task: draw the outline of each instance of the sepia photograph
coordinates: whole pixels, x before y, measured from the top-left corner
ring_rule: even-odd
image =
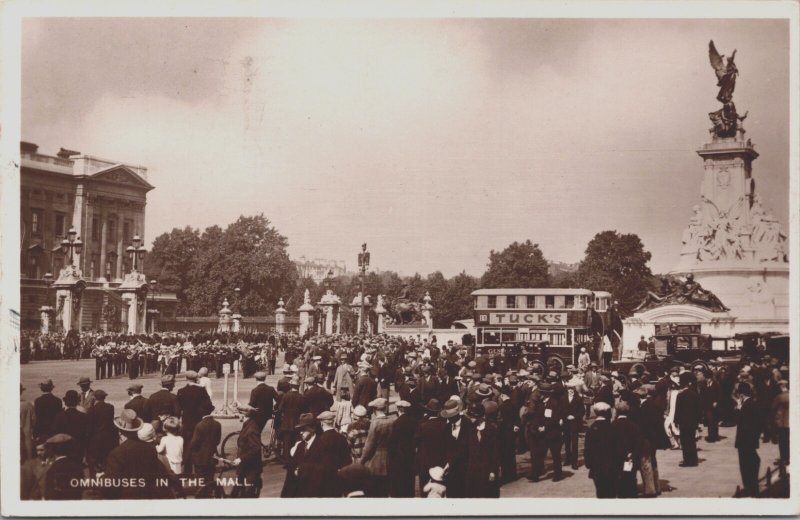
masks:
[[[667,2],[651,15],[634,1],[613,6],[526,2],[517,13],[479,3],[474,11],[436,7],[383,14],[376,7],[343,11],[247,11],[240,5],[225,13],[123,11],[27,12],[19,5],[4,41],[16,47],[17,79],[4,68],[5,92],[18,92],[18,121],[4,104],[3,149],[2,201],[3,362],[3,483],[3,515],[323,515],[738,514],[799,512],[790,483],[790,426],[796,418],[797,334],[796,240],[797,212],[798,4],[764,1],[764,10],[718,1],[707,11]],[[369,509],[345,500],[371,498]]]

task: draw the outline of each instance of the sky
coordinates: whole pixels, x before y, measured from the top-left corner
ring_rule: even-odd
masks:
[[[699,200],[703,166],[695,151],[709,140],[709,112],[718,110],[716,78],[706,55],[710,38],[723,55],[737,49],[736,62],[740,72],[734,97],[739,113],[750,111],[744,125],[760,154],[752,169],[764,205],[789,229],[789,25],[783,20],[618,20],[507,18],[438,19],[184,18],[39,18],[22,22],[22,137],[50,155],[62,147],[121,162],[146,166],[151,184],[146,213],[146,242],[175,227],[228,225],[241,215],[263,213],[288,240],[290,256],[344,260],[352,271],[362,242],[368,243],[374,269],[412,273],[483,274],[491,250],[501,250],[514,241],[533,240],[551,261],[578,262],[594,234],[606,230],[638,234],[652,255],[651,270],[667,272],[678,262],[681,234]]]

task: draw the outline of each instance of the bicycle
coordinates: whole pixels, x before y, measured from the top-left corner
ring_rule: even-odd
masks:
[[[274,457],[279,462],[281,458],[281,443],[274,428],[274,419],[270,418],[262,430],[261,435],[262,456],[265,462]],[[233,460],[237,458],[238,454],[238,437],[242,430],[239,430],[228,434],[222,441],[220,449],[220,457],[229,460]],[[237,413],[240,422],[244,422],[244,416]]]

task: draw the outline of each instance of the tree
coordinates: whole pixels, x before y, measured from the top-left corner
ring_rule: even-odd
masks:
[[[175,292],[178,301],[177,312],[182,315],[188,311],[188,294],[192,282],[190,274],[193,264],[197,259],[201,241],[199,231],[188,226],[183,229],[175,228],[170,232],[162,234],[154,240],[152,249],[146,257],[145,270],[148,280],[154,279],[158,281],[157,291]]]
[[[501,252],[490,251],[488,269],[484,274],[481,281],[481,286],[485,288],[526,288],[549,287],[548,263],[538,245],[527,240],[522,243],[514,242]]]
[[[442,309],[447,307],[446,299],[449,286],[448,282],[440,271],[437,271],[428,275],[425,281],[425,289],[431,296],[433,306],[432,319],[434,326],[443,326],[444,321],[442,318]]]
[[[449,328],[455,320],[468,319],[473,317],[473,298],[471,293],[479,287],[478,279],[463,272],[447,281],[447,288],[443,297],[433,301],[434,308],[434,312],[438,314],[439,321],[436,323],[441,327]]]
[[[646,295],[648,289],[652,287],[653,279],[648,263],[651,258],[651,253],[645,250],[640,238],[635,234],[620,234],[615,231],[604,231],[595,235],[587,246],[584,258],[579,267],[575,277],[576,284],[586,289],[607,291],[612,293],[614,299],[618,300],[622,310],[628,313],[637,306]]]

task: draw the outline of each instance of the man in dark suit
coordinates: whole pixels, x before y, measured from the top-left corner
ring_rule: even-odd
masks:
[[[473,403],[468,410],[466,416],[473,425],[467,443],[467,463],[465,475],[465,497],[470,498],[499,498],[499,476],[498,439],[496,426],[490,422],[485,420],[485,405],[480,403]]]
[[[257,382],[256,386],[252,389],[248,404],[257,410],[255,417],[262,431],[268,420],[272,417],[274,408],[277,398],[277,394],[276,390],[265,382],[267,375],[265,371],[257,371],[254,375]]]
[[[475,426],[461,414],[461,407],[459,402],[451,399],[446,402],[440,414],[441,417],[447,420],[447,427],[448,432],[445,452],[447,457],[446,462],[449,466],[446,482],[448,498],[466,498],[467,492],[466,474],[469,454],[469,441],[474,430]]]
[[[143,385],[139,383],[131,383],[127,388],[127,392],[130,398],[123,408],[134,410],[140,419],[145,422],[151,422],[153,418],[150,405],[149,400],[142,395],[141,396]]]
[[[289,498],[309,496],[314,496],[321,485],[320,468],[315,462],[320,454],[316,441],[319,434],[319,426],[315,418],[308,413],[303,413],[297,420],[295,428],[299,440],[290,447],[286,468],[287,472],[281,493],[281,498]],[[296,385],[299,387],[299,380]]]
[[[91,431],[91,428],[88,415],[76,409],[80,401],[80,396],[76,390],[70,390],[65,393],[64,402],[66,408],[57,414],[53,421],[53,429],[55,433],[61,433],[69,435],[72,439],[70,446],[71,452],[68,454],[75,460],[82,463]]]
[[[713,379],[708,371],[701,365],[696,365],[694,369],[704,422],[708,434],[706,438],[707,442],[717,442],[719,439],[719,420],[717,410],[721,395],[719,384]]]
[[[393,424],[388,447],[388,466],[390,493],[390,497],[414,497],[414,481],[415,477],[414,464],[414,440],[418,423],[417,419],[409,413],[411,403],[399,400],[396,404],[399,417]]]
[[[210,398],[205,388],[196,384],[198,377],[197,371],[186,371],[186,377],[188,382],[187,385],[180,389],[177,394],[178,404],[182,412],[182,436],[184,439],[184,452],[191,451],[191,441],[193,437],[195,428],[202,418],[204,414],[202,413],[203,403],[210,402]],[[184,473],[191,473],[191,460],[189,463],[184,465]]]
[[[205,498],[209,497],[214,486],[214,472],[216,465],[215,457],[221,438],[221,425],[211,414],[215,407],[209,400],[201,404],[201,411],[204,415],[200,422],[196,425],[190,447],[191,451],[185,451],[188,455],[187,459],[191,461],[197,475],[204,479],[204,484],[196,494],[196,498]]]
[[[698,465],[698,461],[696,441],[696,434],[701,415],[700,398],[695,389],[694,375],[685,371],[680,377],[680,384],[682,388],[676,399],[674,422],[678,425],[680,432],[680,441],[683,454],[683,461],[678,464],[682,467],[693,467]]]
[[[290,382],[290,391],[283,395],[278,407],[278,412],[281,417],[281,422],[280,429],[282,437],[284,453],[284,461],[290,461],[290,450],[296,441],[296,426],[301,414],[307,411],[308,407],[305,397],[299,393],[299,380],[295,377]]]
[[[73,444],[74,440],[69,434],[59,433],[48,439],[45,443],[45,448],[50,451],[54,458],[53,462],[47,470],[44,476],[43,496],[44,500],[80,500],[82,496],[82,490],[80,486],[74,485],[74,480],[84,477],[84,468],[82,463],[71,456],[74,451]]]
[[[91,388],[91,381],[89,377],[81,377],[77,384],[81,388],[79,405],[84,412],[88,412],[95,403],[95,392]]]
[[[643,437],[641,470],[645,496],[655,496],[661,494],[657,460],[657,451],[670,448],[670,442],[664,428],[664,411],[657,400],[653,398],[655,387],[651,385],[644,385],[640,391],[640,403],[638,422]]]
[[[630,406],[627,401],[621,400],[616,404],[617,416],[610,427],[614,441],[612,446],[614,470],[617,478],[617,498],[637,498],[637,481],[636,476],[640,466],[641,453],[640,449],[642,438],[638,425],[628,417]]]
[[[583,398],[577,391],[578,382],[571,381],[567,383],[567,401],[564,421],[563,425],[564,431],[565,453],[566,463],[571,465],[572,469],[578,469],[578,442],[579,434],[583,427],[583,420],[585,411]]]
[[[432,373],[432,368],[430,364],[427,363],[422,366],[422,377],[418,380],[418,386],[422,403],[434,398],[440,398],[439,391],[439,385],[440,383],[438,377]],[[448,400],[451,396],[447,396]]]
[[[739,464],[745,497],[759,497],[758,479],[760,460],[757,450],[759,446],[759,437],[763,427],[762,422],[762,415],[757,403],[752,397],[752,387],[747,383],[741,382],[737,387],[737,393],[741,402],[737,422],[735,445],[738,452]]]
[[[317,377],[310,376],[305,379],[306,387],[305,396],[307,405],[312,416],[316,417],[324,411],[330,410],[334,400],[333,395],[320,385]]]
[[[161,377],[161,389],[150,395],[148,399],[151,412],[153,419],[159,419],[163,424],[163,420],[171,416],[176,417],[180,417],[181,411],[177,396],[172,392],[175,382],[173,375],[169,374]]]
[[[459,389],[457,380],[455,380],[454,376],[449,375],[445,369],[440,370],[439,389],[437,399],[441,402],[446,402],[452,395],[459,395]]]
[[[138,438],[137,433],[142,427],[143,423],[132,409],[124,409],[115,421],[115,425],[120,433],[125,439],[121,444],[110,452],[107,458],[105,477],[131,482],[143,483],[143,486],[114,486],[103,488],[108,499],[146,499],[169,498],[174,497],[171,486],[158,486],[162,480],[171,481],[173,477],[159,459],[154,445],[143,441]]]
[[[500,485],[517,480],[516,458],[517,438],[520,426],[519,408],[515,408],[515,404],[513,399],[505,394],[500,394],[500,403],[498,409],[498,434],[500,469]],[[511,381],[516,385],[516,376],[512,376]]]
[[[327,410],[320,413],[317,417],[321,431],[310,453],[314,457],[314,461],[318,466],[321,479],[321,484],[316,494],[310,496],[327,497],[341,497],[341,490],[337,473],[339,469],[351,464],[352,460],[350,446],[346,438],[334,429],[334,422],[336,414]]]
[[[420,494],[424,497],[425,493],[423,489],[430,479],[429,470],[433,467],[443,467],[447,462],[446,448],[449,442],[450,429],[446,421],[440,417],[441,407],[438,400],[432,398],[424,408],[426,417],[418,424],[413,440],[416,453],[414,460],[415,469],[419,477]]]
[[[107,394],[104,390],[99,389],[95,391],[95,403],[89,411],[88,415],[91,431],[86,453],[86,459],[92,474],[102,471],[105,466],[108,454],[119,445],[119,435],[114,425],[114,406],[105,402]]]
[[[558,398],[553,395],[553,385],[544,381],[538,387],[538,391],[542,398],[533,409],[528,412],[529,426],[529,435],[535,440],[532,445],[534,451],[531,455],[531,473],[528,480],[538,481],[544,471],[544,463],[548,450],[551,454],[553,461],[553,482],[562,480],[561,450],[562,442],[562,425],[564,417],[564,411]]]
[[[257,411],[248,405],[239,405],[238,411],[246,414],[247,418],[237,439],[237,457],[233,462],[237,469],[237,483],[232,492],[232,498],[257,498],[263,485],[261,476],[263,469],[261,437],[261,429],[255,416]]]
[[[594,482],[597,498],[615,498],[617,478],[614,465],[614,457],[613,450],[609,448],[614,445],[614,436],[610,422],[611,408],[606,402],[596,402],[593,408],[596,418],[586,433],[584,451],[585,464],[589,471],[589,476]]]
[[[53,421],[56,415],[62,411],[63,405],[61,399],[53,395],[52,392],[54,385],[52,379],[47,379],[39,384],[42,394],[34,402],[35,421],[33,427],[33,437],[43,437],[48,438],[54,434],[53,425]]]
[[[374,379],[369,375],[370,365],[361,361],[359,364],[359,376],[354,386],[354,392],[352,398],[352,403],[353,407],[360,405],[367,407],[369,403],[377,397],[377,385]]]

